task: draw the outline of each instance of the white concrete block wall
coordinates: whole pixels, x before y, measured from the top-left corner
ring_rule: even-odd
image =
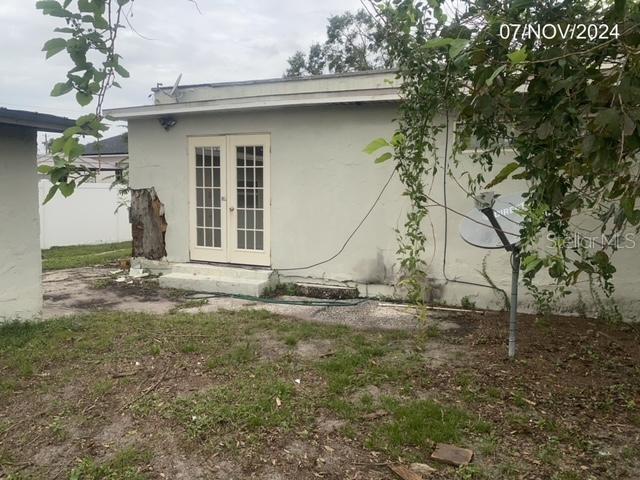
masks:
[[[397,117],[396,106],[392,104],[368,105],[364,104],[176,116],[177,124],[167,133],[154,118],[129,121],[130,179],[133,188],[154,187],[165,209],[167,223],[167,261],[172,262],[189,262],[189,229],[187,136],[263,133],[271,134],[271,265],[275,270],[313,264],[334,254],[366,213],[393,169],[392,161],[379,165],[373,163],[374,156],[363,153],[362,148],[377,137],[390,137],[394,130],[393,119]],[[397,177],[390,185],[376,208],[343,252],[332,261],[307,270],[280,271],[281,279],[352,282],[371,294],[393,294],[399,271],[395,229],[403,230],[407,204]],[[491,289],[468,285],[450,280],[487,283],[480,272],[483,258],[487,255],[487,271],[499,287],[510,291],[511,275],[508,253],[499,250],[489,251],[470,246],[460,238],[458,228],[462,218],[450,212],[448,220],[446,281],[442,269],[445,238],[443,209],[435,206],[424,226],[428,239],[425,260],[428,274],[434,285],[434,301],[459,304],[463,296],[468,296],[479,307],[500,308],[503,302]],[[640,311],[639,242],[637,248],[618,252],[614,263],[618,267],[616,296],[628,319],[637,319]],[[454,182],[449,181],[447,195],[449,207],[461,212],[468,212],[474,204]],[[444,197],[441,168],[430,189],[431,196],[441,203]],[[512,193],[523,189],[515,182],[508,180],[495,189],[502,193]],[[531,311],[535,306],[522,288],[522,308]],[[471,160],[460,158],[459,172],[475,169]],[[590,300],[587,283],[578,285],[586,303]],[[510,160],[508,156],[495,163],[495,173]],[[579,298],[575,295],[564,303],[570,309]],[[444,150],[444,134],[439,140],[440,151]]]
[[[41,314],[42,302],[41,269],[38,210],[38,194],[36,164],[36,131],[29,128],[0,125],[0,322],[20,319],[25,320],[37,318]]]
[[[110,189],[110,183],[86,183],[82,185],[69,197],[65,198],[58,194],[47,204],[41,205],[52,184],[47,180],[40,180],[39,185],[40,213],[40,244],[43,249],[55,246],[106,243],[119,242],[131,240],[131,229],[128,216],[128,209],[125,205],[115,212],[120,200],[116,189]]]

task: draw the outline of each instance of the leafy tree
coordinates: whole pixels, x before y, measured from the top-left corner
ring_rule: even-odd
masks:
[[[118,77],[128,78],[130,73],[120,64],[121,56],[115,52],[116,42],[123,18],[125,6],[134,0],[43,0],[36,3],[36,7],[45,15],[62,19],[65,26],[54,29],[60,36],[47,41],[43,48],[47,59],[62,52],[67,53],[73,65],[67,74],[65,81],[56,83],[50,94],[55,97],[74,92],[77,102],[82,106],[86,106],[95,101],[95,112],[77,118],[76,125],[66,130],[63,135],[52,142],[50,151],[54,158],[54,166],[39,166],[40,173],[48,174],[53,185],[45,199],[46,204],[58,191],[66,197],[72,194],[75,188],[91,178],[91,171],[74,163],[77,158],[82,155],[84,148],[79,142],[80,136],[87,136],[99,139],[108,128],[105,124],[102,112],[103,104],[107,91],[113,87],[120,87],[117,81]]]
[[[298,77],[304,75],[306,71],[307,62],[305,54],[301,51],[297,51],[286,61],[289,63],[289,67],[285,73],[285,77]]]
[[[427,238],[422,223],[434,201],[427,193],[426,180],[442,168],[453,177],[453,168],[459,165],[462,151],[476,144],[472,159],[480,174],[465,173],[470,196],[510,177],[523,180],[522,186],[527,189],[521,240],[524,280],[537,298],[550,299],[550,291],[536,286],[533,279],[544,270],[555,280],[554,292],[564,293],[581,278],[596,279],[608,294],[613,291],[611,257],[617,246],[606,240],[592,249],[571,241],[575,234],[601,234],[605,240],[640,227],[640,179],[638,155],[640,147],[640,8],[637,2],[563,1],[541,1],[461,0],[452,5],[439,0],[422,3],[407,0],[371,4],[378,18],[389,58],[398,68],[403,81],[398,130],[391,141],[374,141],[368,151],[389,147],[380,161],[393,156],[411,204],[400,249],[403,265],[414,279],[411,288],[418,293],[425,264],[421,260]],[[505,141],[514,153],[514,161],[497,173],[493,171],[494,161],[504,153]],[[438,148],[437,137],[455,135],[452,151]],[[595,230],[584,231],[576,221],[578,216],[596,221]],[[555,240],[552,248],[540,248],[541,240],[548,234]],[[513,25],[532,26],[533,31],[516,33]],[[536,27],[555,25],[544,34],[536,35]],[[583,33],[571,26],[595,25]]]
[[[381,39],[377,29],[376,23],[364,9],[355,13],[349,12],[328,17],[327,38],[323,44],[315,43],[311,45],[308,55],[299,50],[288,59],[289,67],[285,73],[286,77],[321,74],[327,71],[331,73],[339,73],[387,68],[390,64],[382,49]]]

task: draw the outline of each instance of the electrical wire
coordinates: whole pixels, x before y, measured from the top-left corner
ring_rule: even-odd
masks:
[[[374,209],[390,183],[396,172],[396,168],[394,168],[391,174],[382,188],[377,197],[365,215],[345,241],[340,249],[333,255],[325,260],[306,266],[299,267],[277,268],[276,271],[283,271],[306,270],[330,262],[341,254]]]

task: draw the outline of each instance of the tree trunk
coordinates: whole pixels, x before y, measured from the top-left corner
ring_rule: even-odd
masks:
[[[130,221],[132,226],[133,248],[132,257],[143,257],[147,259],[158,260],[166,256],[165,239],[165,233],[167,228],[167,224],[164,213],[164,206],[160,201],[153,187],[149,189],[131,189],[131,196]]]

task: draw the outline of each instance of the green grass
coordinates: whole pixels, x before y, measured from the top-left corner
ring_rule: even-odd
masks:
[[[378,427],[374,432],[369,441],[370,446],[375,449],[388,451],[400,456],[404,447],[411,446],[423,449],[432,446],[436,443],[460,443],[467,432],[488,433],[489,425],[460,408],[447,406],[431,400],[400,401],[396,399],[386,398],[383,403],[386,410],[390,412],[392,418]]]
[[[188,315],[183,313],[153,315],[102,311],[80,316],[56,319],[43,323],[16,323],[0,326],[0,369],[3,373],[0,400],[29,391],[35,399],[44,390],[54,396],[71,382],[76,388],[72,402],[62,399],[46,403],[49,443],[71,442],[73,419],[84,411],[99,412],[104,419],[123,407],[145,424],[169,429],[186,446],[197,445],[211,453],[221,447],[232,451],[240,440],[258,451],[268,447],[271,437],[313,432],[320,417],[345,419],[344,432],[358,443],[392,456],[400,452],[418,460],[425,445],[440,441],[464,441],[468,433],[484,435],[483,425],[475,415],[459,407],[416,399],[414,390],[428,383],[420,356],[413,351],[411,334],[391,331],[355,331],[343,326],[315,324],[289,319],[259,310]],[[84,458],[72,469],[76,479],[143,479],[145,473],[140,455],[127,451],[114,459]],[[330,355],[301,358],[290,348],[304,341],[330,343]],[[136,400],[135,395],[158,380],[166,368],[167,376],[159,388]],[[110,378],[114,372],[130,372],[138,361],[141,374],[123,378]],[[368,419],[365,415],[385,409],[387,415]],[[264,350],[265,345],[281,345],[281,350]],[[19,419],[9,419],[0,429],[8,428]],[[11,453],[21,454],[19,441]],[[132,390],[131,385],[141,381],[141,386]],[[198,377],[186,372],[198,369]],[[139,445],[153,452],[153,446]],[[158,366],[150,373],[150,365]]]
[[[252,376],[246,377],[242,376],[226,384],[197,395],[175,401],[168,409],[169,414],[180,422],[193,437],[203,440],[228,432],[259,432],[266,429],[275,428],[285,430],[295,426],[298,415],[302,414],[299,401],[294,402],[294,383],[286,383],[269,368],[258,368]]]
[[[42,251],[43,267],[44,271],[100,265],[111,263],[131,256],[131,242],[121,242],[119,243],[109,243],[94,245],[82,245],[74,246],[54,247]]]
[[[77,467],[72,470],[69,476],[69,480],[144,480],[150,477],[140,470],[150,461],[152,457],[151,453],[145,450],[130,447],[120,451],[110,460],[100,463],[91,458],[82,459]]]

